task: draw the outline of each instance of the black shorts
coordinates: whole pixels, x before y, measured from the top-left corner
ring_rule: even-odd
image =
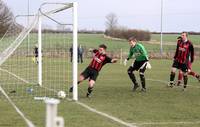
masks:
[[[89,80],[94,80],[95,82],[97,78],[99,73],[98,71],[89,67],[87,67],[81,74],[84,78],[85,79],[89,78]]]
[[[129,67],[128,71],[136,71],[140,70],[141,72],[145,72],[146,68],[147,63],[146,65],[145,63],[149,60],[146,60],[142,61],[135,61],[132,66]]]
[[[182,70],[183,72],[187,72],[188,70],[188,65],[184,63],[179,63],[178,61],[174,60],[174,63],[173,61],[172,67]]]

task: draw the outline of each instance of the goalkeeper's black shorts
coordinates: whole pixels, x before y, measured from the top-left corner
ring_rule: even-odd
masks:
[[[143,72],[146,70],[147,63],[145,63],[149,60],[146,60],[142,61],[135,61],[132,66],[129,67],[128,71],[138,71],[139,70]]]

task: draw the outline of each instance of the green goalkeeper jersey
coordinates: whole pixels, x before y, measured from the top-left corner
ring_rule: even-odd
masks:
[[[138,43],[135,43],[137,44],[133,47],[131,47],[129,52],[128,59],[132,58],[133,55],[136,60],[137,61],[143,61],[148,60],[148,56],[147,52],[142,44]]]

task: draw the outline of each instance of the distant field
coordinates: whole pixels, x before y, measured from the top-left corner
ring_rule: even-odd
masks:
[[[129,50],[129,46],[127,41],[125,40],[113,40],[106,38],[104,38],[103,34],[79,34],[78,39],[78,43],[85,47],[86,48],[97,48],[99,44],[105,44],[108,46],[108,50],[111,51],[120,51],[120,49],[127,52]],[[63,50],[68,50],[72,43],[72,38],[71,34],[67,33],[69,34],[43,34],[44,39],[43,44],[43,50],[47,50],[50,48],[55,48],[58,50],[62,49]],[[164,34],[163,37],[163,51],[168,51],[173,50],[177,47],[173,46],[176,45],[176,38],[181,35],[171,34]],[[160,43],[159,45],[160,39],[160,35],[158,34],[152,34],[151,37],[151,41],[149,42],[157,42],[155,43],[140,42],[147,48],[148,51],[160,52]],[[31,34],[30,37],[30,42],[29,46],[32,50],[37,42],[37,34]],[[198,35],[190,35],[189,37],[192,42],[196,45],[200,45],[200,36]],[[5,39],[0,45],[0,50],[4,49],[9,43],[12,43],[8,40],[14,40],[12,39]],[[64,37],[66,42],[66,46],[63,46],[62,43],[59,44],[58,42],[62,42],[63,40]],[[51,46],[53,46],[53,47],[49,47],[48,43],[51,43]],[[23,45],[20,47],[27,47],[27,45]],[[174,42],[174,45],[167,45],[168,43],[173,44]],[[26,42],[27,40],[28,39],[23,40]]]
[[[176,42],[178,36],[180,36],[180,34],[163,34],[163,41],[164,43],[171,42]],[[189,39],[191,40],[193,44],[200,45],[200,35],[189,35]],[[152,34],[151,36],[151,40],[161,41],[160,40],[160,34]]]
[[[113,40],[104,38],[102,34],[79,34],[79,43],[87,47],[97,47],[98,44],[104,43],[108,46],[108,50],[114,51],[116,50],[123,49],[123,51],[127,51],[129,50],[129,46],[127,41],[125,40]],[[170,51],[174,51],[176,47],[175,44],[176,46],[177,37],[181,35],[168,34],[164,34],[163,37],[163,51],[165,52]],[[160,52],[160,45],[159,43],[155,43],[141,42],[145,47],[148,51]],[[193,43],[197,45],[200,45],[200,36],[198,35],[190,35],[190,38]],[[151,37],[151,41],[149,42],[160,42],[160,35],[158,34],[152,34]],[[169,42],[170,44],[169,46],[168,44]],[[171,45],[171,44],[175,43],[173,44],[175,45]],[[196,49],[199,50],[199,48]]]

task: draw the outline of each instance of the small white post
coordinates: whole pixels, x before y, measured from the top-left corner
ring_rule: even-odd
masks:
[[[61,102],[59,100],[55,99],[47,99],[46,101],[45,99],[46,107],[46,127],[55,127],[55,121],[57,117],[57,105]]]
[[[78,56],[77,52],[77,48],[78,44],[77,45],[78,41],[77,41],[78,39],[77,34],[78,30],[77,25],[77,2],[74,2],[73,5],[73,100],[77,101],[78,99],[78,91],[77,80],[78,82],[77,75],[78,68],[77,61],[77,54]]]
[[[39,19],[38,24],[38,83],[41,87],[42,85],[42,20],[41,22],[42,19],[41,18],[43,17],[39,16],[39,17],[38,21]]]

